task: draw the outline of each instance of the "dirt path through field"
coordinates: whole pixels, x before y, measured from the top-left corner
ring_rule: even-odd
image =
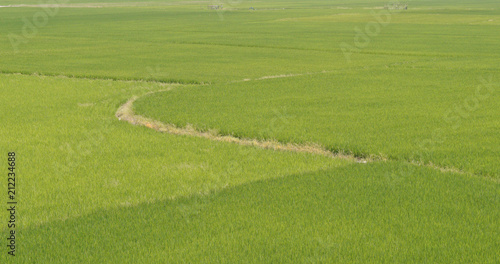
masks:
[[[134,125],[143,126],[160,132],[178,135],[190,136],[208,139],[221,142],[229,142],[247,146],[253,146],[265,149],[271,149],[279,151],[286,151],[304,153],[308,153],[347,160],[359,163],[368,163],[377,161],[384,162],[389,160],[383,156],[371,155],[367,158],[357,157],[351,154],[341,153],[335,153],[318,144],[303,144],[283,143],[275,141],[241,138],[228,135],[221,135],[214,131],[202,132],[189,125],[183,128],[177,127],[172,124],[166,124],[156,120],[135,114],[133,110],[133,104],[139,97],[135,96],[131,98],[117,110],[115,116],[119,119]],[[442,167],[431,163],[427,164],[415,161],[403,161],[409,164],[430,168],[445,173],[453,173],[472,176],[473,177],[485,179],[500,184],[500,180],[490,177],[473,174],[455,168],[447,167]],[[268,79],[273,77],[277,78],[292,77],[292,75],[281,75],[277,76],[263,77],[254,80]],[[162,90],[149,92],[141,96],[142,97],[150,94],[169,91],[171,89],[164,89]]]
[[[180,128],[170,124],[165,124],[159,121],[148,118],[135,114],[133,110],[133,103],[140,97],[133,97],[118,109],[115,115],[119,120],[126,121],[134,125],[144,126],[155,130],[161,132],[179,135],[184,135],[198,137],[223,142],[230,142],[248,146],[254,146],[266,149],[270,149],[282,151],[287,151],[309,153],[349,160],[360,163],[365,163],[377,160],[381,160],[381,158],[362,158],[347,154],[341,153],[334,153],[318,145],[308,144],[296,144],[288,143],[286,144],[274,141],[239,138],[233,136],[221,135],[215,132],[202,132],[197,130],[190,126],[184,128]],[[159,92],[163,92],[166,90],[156,91]],[[157,92],[151,92],[145,95],[149,94]]]
[[[292,74],[285,74],[277,75],[265,76],[253,79],[249,78],[244,79],[242,80],[232,81],[229,83],[245,82],[252,81],[265,80],[269,79],[286,78],[301,76],[309,75],[322,74],[329,73],[333,73],[337,71],[321,71],[319,72],[311,72]]]

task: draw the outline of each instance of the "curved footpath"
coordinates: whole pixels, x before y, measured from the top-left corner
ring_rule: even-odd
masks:
[[[346,154],[340,153],[334,153],[325,149],[319,145],[307,144],[296,144],[288,143],[286,144],[275,141],[251,139],[239,138],[233,136],[216,134],[218,133],[212,131],[204,132],[199,131],[188,125],[187,127],[183,128],[176,127],[175,125],[162,123],[162,122],[138,115],[133,112],[133,103],[140,97],[134,96],[118,109],[115,115],[119,120],[126,121],[134,125],[138,125],[145,126],[160,132],[168,133],[178,135],[184,135],[210,139],[216,141],[237,143],[238,144],[248,146],[254,146],[266,149],[297,152],[309,153],[355,161],[359,163],[364,163],[371,162],[375,160],[381,160],[383,159],[374,157],[370,158],[361,158]],[[161,90],[159,91],[146,93],[144,96],[149,94],[168,91],[169,90]]]
[[[365,163],[377,161],[386,161],[389,160],[381,156],[372,156],[365,158],[355,157],[354,155],[342,153],[335,153],[326,149],[318,144],[303,144],[283,143],[275,141],[240,138],[228,135],[221,135],[214,131],[202,132],[197,130],[189,125],[184,128],[179,128],[172,124],[166,124],[156,120],[135,114],[133,110],[133,103],[140,97],[134,96],[121,106],[120,106],[115,115],[118,119],[128,122],[134,125],[144,126],[157,131],[177,135],[184,135],[209,139],[214,141],[229,142],[247,146],[254,146],[266,149],[271,149],[281,151],[287,151],[308,153],[348,160],[359,163]],[[420,162],[410,161],[405,161],[409,164],[426,167],[438,170],[442,172],[449,172],[482,178],[496,183],[500,183],[500,180],[494,178],[481,176],[462,171],[456,168],[442,167],[432,164],[424,164]],[[142,97],[150,94],[169,91],[170,89],[145,93]]]

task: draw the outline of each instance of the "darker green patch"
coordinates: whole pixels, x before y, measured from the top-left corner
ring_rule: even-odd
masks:
[[[300,263],[315,262],[331,263],[374,262],[493,263],[499,260],[495,250],[499,245],[497,228],[500,217],[498,209],[499,195],[498,185],[454,174],[441,174],[429,169],[393,163],[359,164],[331,170],[251,183],[206,196],[198,196],[97,212],[80,218],[46,224],[33,229],[21,230],[19,240],[22,244],[18,257],[19,263],[29,263],[32,256],[37,256],[37,263],[155,263]]]

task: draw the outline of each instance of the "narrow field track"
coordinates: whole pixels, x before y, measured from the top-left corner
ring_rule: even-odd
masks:
[[[281,151],[308,153],[347,160],[359,163],[365,163],[379,161],[386,161],[389,159],[383,156],[370,154],[368,157],[361,157],[346,153],[335,153],[316,143],[301,144],[287,143],[283,143],[276,141],[234,137],[231,135],[222,135],[215,131],[202,132],[188,125],[187,127],[181,128],[171,124],[166,124],[150,118],[135,114],[133,110],[133,105],[135,101],[141,97],[155,93],[164,92],[168,92],[172,88],[168,88],[160,90],[148,92],[140,96],[135,96],[131,98],[117,110],[115,115],[119,120],[126,121],[134,125],[144,126],[157,131],[164,133],[205,138],[216,141],[225,142],[230,142],[246,146],[253,146],[265,149],[271,149]],[[65,78],[107,80],[123,82],[156,83],[166,87],[173,84],[178,85],[185,84],[181,81],[172,83],[161,81],[137,79],[118,79],[102,77],[93,77],[43,74],[0,71],[0,74],[11,75],[27,75],[43,77],[52,77]],[[488,180],[495,183],[500,183],[500,180],[491,177],[478,175],[460,170],[452,167],[442,167],[431,163],[425,164],[418,161],[405,161],[413,165],[428,167],[445,173],[450,172]],[[320,72],[311,72],[296,74],[287,74],[268,76],[264,76],[259,78],[238,80],[228,82],[228,83],[247,82],[279,78],[289,78],[306,75],[312,75],[328,73],[333,71],[322,71]],[[197,85],[205,85],[208,83],[200,83]]]
[[[376,155],[370,155],[367,157],[360,157],[345,153],[335,153],[318,144],[313,143],[305,144],[282,143],[277,141],[252,139],[235,137],[231,135],[222,135],[215,131],[210,131],[204,132],[197,130],[189,125],[183,128],[178,127],[172,124],[167,124],[150,118],[135,114],[133,110],[133,105],[135,101],[141,97],[155,93],[170,91],[172,89],[164,89],[162,90],[149,92],[141,96],[135,96],[131,98],[124,104],[117,109],[115,116],[121,121],[125,121],[133,125],[143,126],[164,133],[168,133],[176,135],[189,136],[203,138],[223,142],[230,142],[246,146],[253,146],[265,149],[271,149],[279,151],[284,151],[308,153],[325,156],[333,158],[348,160],[359,163],[378,162],[384,162],[389,160],[385,157]],[[445,167],[441,167],[431,163],[427,164],[415,161],[405,161],[409,164],[431,168],[444,173],[453,173],[472,176],[470,177],[481,178],[496,183],[500,183],[500,180],[489,177],[482,176],[460,170],[455,168]],[[279,78],[292,77],[297,75],[282,75],[278,76],[273,76],[273,78]],[[261,80],[269,77],[262,77],[254,80]]]
[[[171,134],[191,136],[205,138],[216,141],[229,142],[247,146],[254,146],[266,149],[272,149],[282,151],[287,151],[309,153],[355,161],[359,163],[365,163],[385,159],[378,157],[362,158],[347,154],[341,153],[334,153],[325,149],[318,145],[308,144],[293,144],[291,143],[285,144],[275,141],[240,138],[228,135],[221,135],[216,132],[204,132],[198,131],[190,126],[183,128],[179,128],[171,124],[165,124],[159,121],[138,115],[133,112],[133,103],[140,97],[132,97],[116,111],[116,117],[120,120],[126,121],[134,125],[139,125],[148,127],[157,131]],[[164,92],[169,90],[165,90],[157,91],[158,92]],[[151,92],[144,95],[150,94],[155,92]]]

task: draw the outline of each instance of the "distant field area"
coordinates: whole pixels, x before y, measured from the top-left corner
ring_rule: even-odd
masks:
[[[371,0],[173,1],[26,1],[0,0],[0,69],[1,155],[16,151],[17,226],[16,257],[9,256],[7,246],[0,253],[0,263],[444,263],[500,263],[500,93],[500,3],[496,0],[417,0],[402,2]],[[9,211],[0,212],[2,239],[10,236]],[[1,192],[8,192],[6,179],[0,183]],[[6,205],[6,194],[0,201]]]

